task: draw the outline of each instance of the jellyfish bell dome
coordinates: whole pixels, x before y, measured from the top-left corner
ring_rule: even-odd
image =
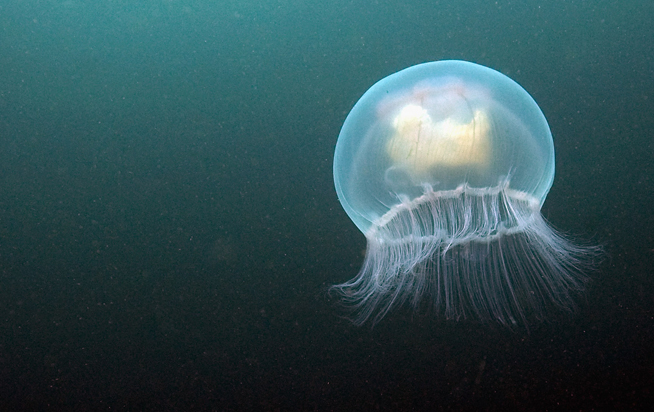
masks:
[[[435,191],[452,190],[464,185],[474,188],[493,188],[510,177],[512,188],[543,202],[552,184],[554,173],[554,151],[552,137],[545,117],[531,96],[518,84],[503,74],[484,66],[462,61],[439,61],[413,66],[385,78],[373,85],[356,104],[346,119],[338,139],[334,163],[334,174],[337,193],[348,215],[364,234],[384,215],[404,197],[414,199],[422,195],[426,184]]]
[[[337,142],[334,161],[334,180],[339,199],[349,217],[367,238],[368,245],[364,264],[356,279],[334,287],[355,310],[354,322],[362,323],[372,316],[377,321],[393,306],[409,299],[417,308],[428,294],[433,307],[448,318],[474,317],[509,324],[524,323],[531,314],[541,319],[550,305],[569,310],[574,307],[573,295],[583,289],[586,277],[583,273],[584,259],[592,250],[574,245],[555,232],[540,215],[540,209],[552,184],[554,175],[554,152],[552,136],[544,115],[532,97],[518,84],[503,74],[484,66],[462,61],[440,61],[416,65],[391,75],[374,84],[359,100],[346,118]]]

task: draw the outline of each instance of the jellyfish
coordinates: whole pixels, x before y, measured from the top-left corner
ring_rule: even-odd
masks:
[[[438,61],[416,65],[392,74],[373,85],[357,102],[345,120],[336,145],[334,163],[334,180],[338,197],[346,213],[368,241],[363,267],[354,279],[331,287],[352,311],[350,318],[356,324],[381,320],[391,308],[409,302],[416,308],[427,306],[446,319],[474,318],[509,325],[525,325],[533,319],[546,320],[551,309],[572,312],[588,280],[587,272],[597,248],[575,244],[552,228],[541,215],[541,207],[553,183],[555,165],[552,135],[543,113],[528,92],[508,77],[490,68],[464,61]]]

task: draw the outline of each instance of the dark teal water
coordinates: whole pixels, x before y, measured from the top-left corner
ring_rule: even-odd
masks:
[[[633,408],[648,404],[654,379],[654,210],[654,127],[654,3],[643,1],[431,1],[382,2],[353,0],[145,1],[0,1],[0,404],[3,410],[303,410],[564,409]],[[341,124],[354,103],[376,80],[412,64],[448,58],[465,59],[491,67],[512,77],[534,96],[551,124],[557,157],[557,175],[542,212],[553,225],[574,237],[603,245],[606,253],[575,318],[557,317],[524,333],[469,321],[449,322],[399,309],[374,328],[352,326],[326,292],[328,286],[354,277],[362,261],[366,241],[342,211],[331,182],[333,151]]]

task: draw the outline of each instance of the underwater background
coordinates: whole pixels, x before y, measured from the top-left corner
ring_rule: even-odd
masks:
[[[0,410],[412,410],[637,409],[652,402],[654,386],[654,62],[653,1],[527,1],[221,0],[0,0]],[[604,256],[574,317],[554,314],[548,322],[517,331],[472,320],[453,322],[407,308],[395,309],[378,325],[352,326],[327,288],[355,277],[364,259],[365,239],[341,208],[333,186],[332,158],[340,127],[355,102],[377,80],[413,64],[443,59],[462,59],[492,67],[517,81],[533,96],[547,118],[555,139],[556,181],[541,211],[551,224],[577,241],[603,245]]]

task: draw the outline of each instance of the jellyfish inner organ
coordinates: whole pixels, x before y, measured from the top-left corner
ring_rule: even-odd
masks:
[[[393,134],[387,144],[387,152],[393,163],[407,165],[415,174],[420,175],[436,165],[453,167],[460,166],[474,166],[483,167],[488,163],[490,155],[489,132],[490,126],[487,113],[481,108],[472,108],[469,99],[486,93],[470,91],[457,79],[447,79],[438,86],[426,84],[416,86],[408,96],[392,97],[380,103],[377,113],[388,117],[388,110],[394,111],[391,124]]]
[[[480,110],[475,111],[472,119],[466,123],[460,123],[450,118],[435,123],[425,109],[416,105],[409,105],[404,107],[392,123],[396,134],[388,141],[387,150],[392,162],[408,164],[418,175],[436,165],[453,166],[485,166],[489,160],[489,144],[488,140],[489,122],[486,113]]]

